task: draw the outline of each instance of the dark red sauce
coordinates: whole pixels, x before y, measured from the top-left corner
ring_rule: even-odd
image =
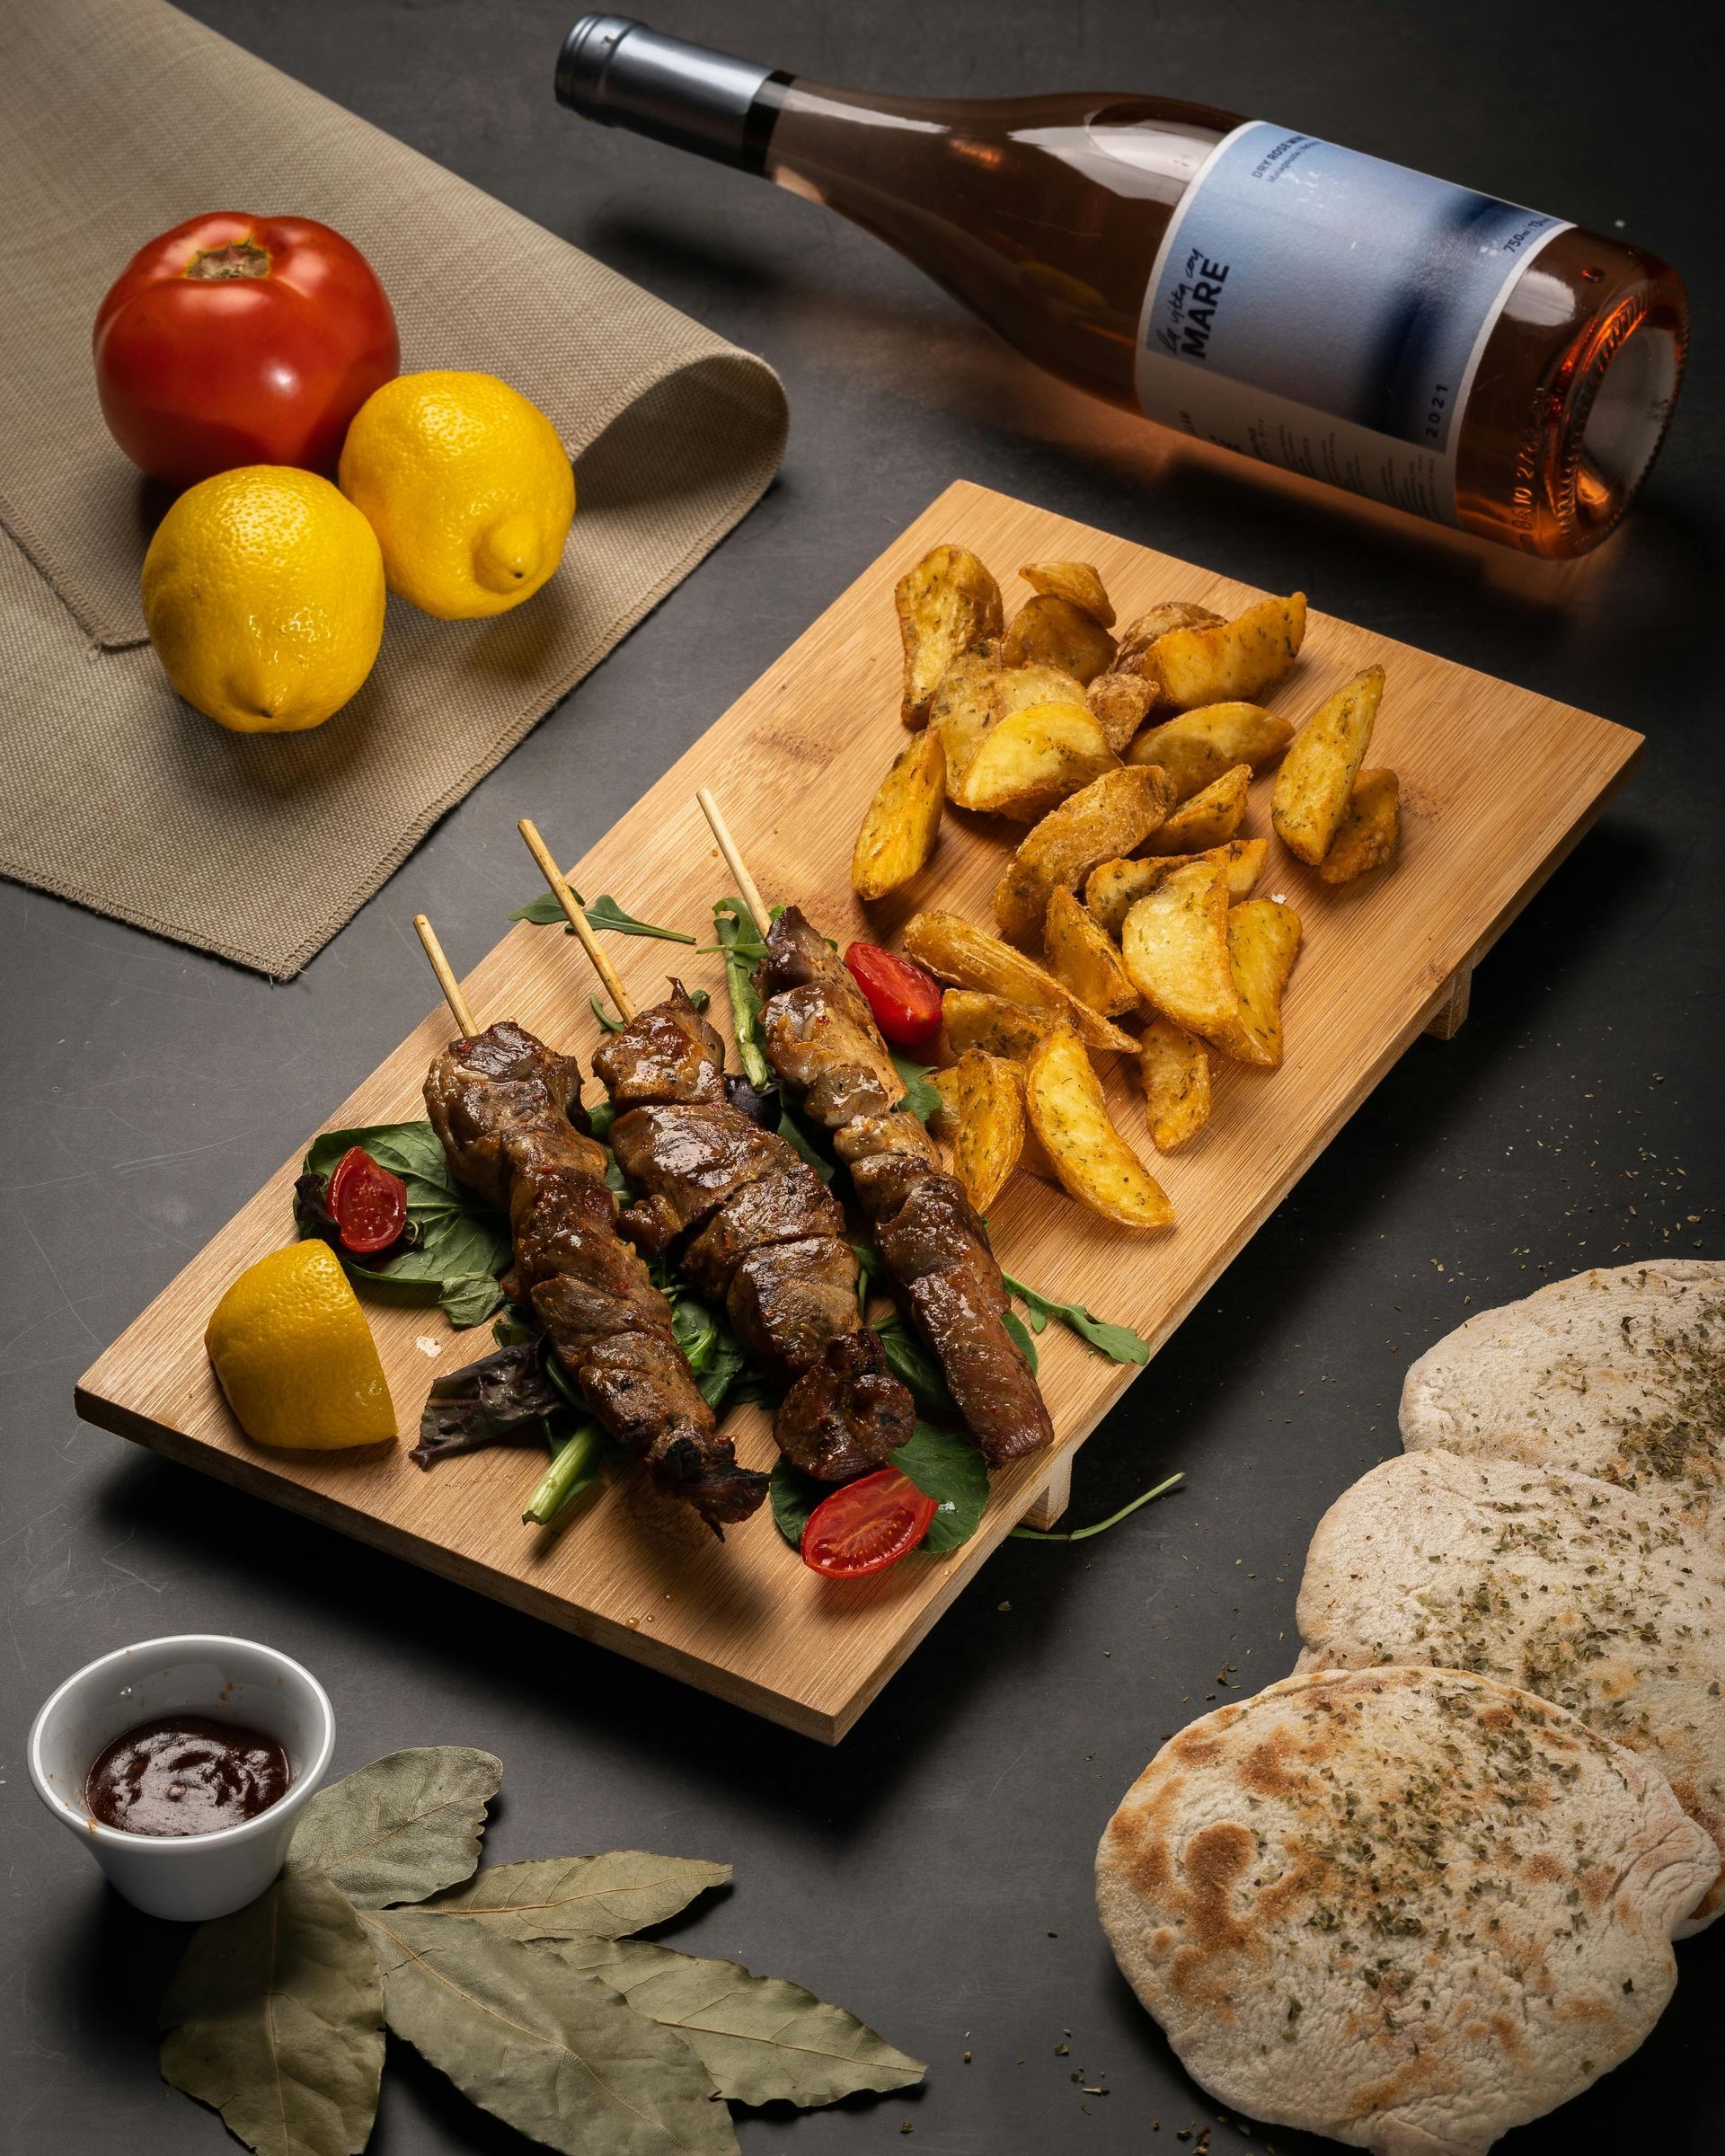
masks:
[[[237,1825],[275,1804],[288,1789],[292,1769],[279,1742],[253,1728],[191,1714],[176,1714],[138,1725],[115,1739],[97,1759],[85,1780],[85,1802],[93,1819],[119,1831],[157,1836],[196,1835]]]

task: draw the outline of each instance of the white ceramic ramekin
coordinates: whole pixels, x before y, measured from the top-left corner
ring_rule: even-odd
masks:
[[[51,1812],[84,1843],[119,1895],[149,1914],[181,1921],[199,1921],[230,1913],[261,1895],[281,1867],[296,1818],[327,1770],[335,1736],[332,1705],[321,1684],[303,1666],[273,1648],[243,1639],[209,1635],[185,1635],[137,1643],[95,1660],[64,1682],[40,1709],[30,1733],[29,1768],[36,1789]],[[282,1744],[292,1769],[289,1789],[273,1807],[238,1825],[199,1835],[164,1837],[120,1832],[92,1818],[84,1805],[84,1786],[90,1768],[107,1745],[131,1727],[179,1710],[261,1729]]]

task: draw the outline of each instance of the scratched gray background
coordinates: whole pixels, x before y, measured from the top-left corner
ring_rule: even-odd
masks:
[[[654,20],[795,70],[915,91],[1153,86],[1274,118],[1660,247],[1695,286],[1698,357],[1673,442],[1634,526],[1581,574],[1553,573],[1209,471],[1157,472],[1151,437],[1033,377],[904,263],[809,205],[560,112],[550,72],[571,9],[544,0],[193,0],[208,21],[774,361],[788,381],[793,425],[782,481],[740,531],[472,797],[296,983],[282,988],[10,886],[0,886],[5,1025],[5,1504],[0,1546],[5,2087],[0,2146],[22,2150],[218,2151],[223,2128],[155,2078],[153,2008],[180,1940],[117,1904],[27,1789],[22,1739],[39,1698],[79,1662],[128,1639],[192,1627],[265,1637],[309,1662],[335,1697],[342,1770],[395,1745],[456,1740],[495,1748],[509,1772],[490,1847],[503,1859],[632,1844],[730,1860],[739,1883],[677,1936],[837,1997],[933,2064],[924,2090],[815,2116],[745,2120],[750,2153],[916,2146],[955,2156],[1140,2151],[1216,2121],[1115,1974],[1090,1909],[1090,1853],[1108,1810],[1158,1742],[1218,1692],[1284,1673],[1300,1552],[1329,1498],[1388,1449],[1404,1363],[1470,1310],[1608,1258],[1719,1248],[1720,717],[1705,614],[1718,605],[1721,437],[1712,92],[1680,5],[1521,10],[1491,4],[1287,5],[877,0],[871,7],[660,0]],[[76,1424],[75,1375],[428,1007],[409,915],[426,906],[464,963],[488,947],[530,883],[512,825],[532,812],[574,853],[596,836],[943,484],[971,476],[1266,587],[1305,586],[1325,608],[1646,730],[1645,773],[1482,970],[1464,1034],[1416,1046],[1085,1450],[1073,1519],[1095,1519],[1175,1465],[1188,1488],[1111,1535],[1075,1548],[1008,1544],[837,1754],[826,1754]],[[1720,2149],[1725,1937],[1686,1945],[1678,1999],[1639,2058],[1508,2150]],[[519,2147],[397,2050],[373,2148],[384,2156]],[[1658,127],[1623,125],[1658,67]]]

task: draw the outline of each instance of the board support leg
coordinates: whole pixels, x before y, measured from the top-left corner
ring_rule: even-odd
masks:
[[[1470,965],[1457,968],[1447,984],[1445,998],[1427,1024],[1425,1030],[1428,1035],[1444,1040],[1454,1038],[1468,1015],[1473,969]]]
[[[1071,1455],[1067,1454],[1056,1462],[1044,1487],[1022,1517],[1022,1524],[1046,1531],[1065,1514],[1070,1501],[1072,1464]]]

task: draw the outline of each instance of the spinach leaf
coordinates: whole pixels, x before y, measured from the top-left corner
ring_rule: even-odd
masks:
[[[325,1132],[314,1141],[302,1163],[302,1176],[327,1176],[349,1147],[361,1145],[380,1165],[402,1180],[407,1194],[409,1248],[371,1265],[335,1250],[349,1276],[385,1300],[427,1303],[439,1301],[447,1283],[494,1277],[508,1267],[512,1256],[507,1220],[458,1187],[451,1175],[441,1142],[428,1121],[416,1121]],[[477,1309],[478,1294],[469,1287],[461,1299],[463,1309]],[[479,1316],[489,1315],[500,1295]]]
[[[547,1351],[542,1335],[502,1348],[462,1369],[444,1374],[435,1380],[422,1412],[418,1440],[410,1455],[420,1467],[428,1469],[436,1459],[505,1442],[540,1439],[546,1418],[560,1412],[565,1403],[545,1372]]]
[[[578,905],[582,906],[590,928],[615,932],[658,939],[693,945],[696,939],[691,934],[643,921],[628,914],[611,893],[601,894],[589,906],[578,891],[573,893]],[[574,932],[563,916],[560,901],[548,888],[509,915],[510,920],[538,925],[562,924],[567,932]]]
[[[455,1330],[466,1330],[482,1323],[505,1303],[506,1298],[499,1282],[489,1274],[456,1276],[442,1282],[438,1299],[440,1310]]]
[[[1012,1276],[1002,1274],[1007,1288],[1025,1304],[1032,1328],[1039,1333],[1052,1316],[1083,1338],[1093,1349],[1118,1363],[1143,1365],[1150,1359],[1150,1343],[1128,1327],[1100,1320],[1084,1306],[1052,1300]]]
[[[606,1142],[617,1113],[615,1102],[606,1098],[587,1111],[590,1135],[600,1143]]]
[[[919,1550],[931,1556],[946,1555],[968,1541],[978,1526],[989,1498],[988,1469],[972,1441],[919,1421],[910,1440],[892,1454],[890,1462],[937,1504],[938,1509]]]
[[[818,1149],[799,1115],[787,1104],[783,1104],[777,1127],[779,1133],[807,1164],[811,1167],[824,1184],[830,1184],[836,1172],[835,1164]]]
[[[718,950],[722,953],[731,1008],[734,1036],[746,1076],[757,1091],[765,1092],[776,1082],[765,1052],[760,1022],[763,1004],[752,980],[752,968],[765,957],[765,943],[748,907],[740,898],[733,897],[718,901],[712,911]]]
[[[798,1469],[782,1455],[773,1469],[769,1483],[769,1501],[774,1524],[783,1537],[793,1548],[800,1548],[802,1533],[814,1509],[836,1486],[818,1480]]]
[[[673,1282],[665,1285],[672,1301],[672,1331],[706,1403],[716,1411],[732,1393],[734,1384],[746,1368],[747,1357],[727,1322],[707,1304]]]
[[[896,1310],[885,1315],[872,1326],[885,1350],[889,1367],[910,1392],[918,1407],[932,1414],[956,1418],[958,1410],[937,1360],[918,1338],[908,1330]]]
[[[931,1068],[896,1050],[891,1050],[891,1059],[907,1091],[899,1105],[925,1125],[941,1108],[941,1096],[930,1075]]]
[[[1002,1315],[1003,1325],[1020,1350],[1033,1377],[1039,1374],[1039,1358],[1036,1347],[1030,1331],[1015,1312],[1008,1309]]]

